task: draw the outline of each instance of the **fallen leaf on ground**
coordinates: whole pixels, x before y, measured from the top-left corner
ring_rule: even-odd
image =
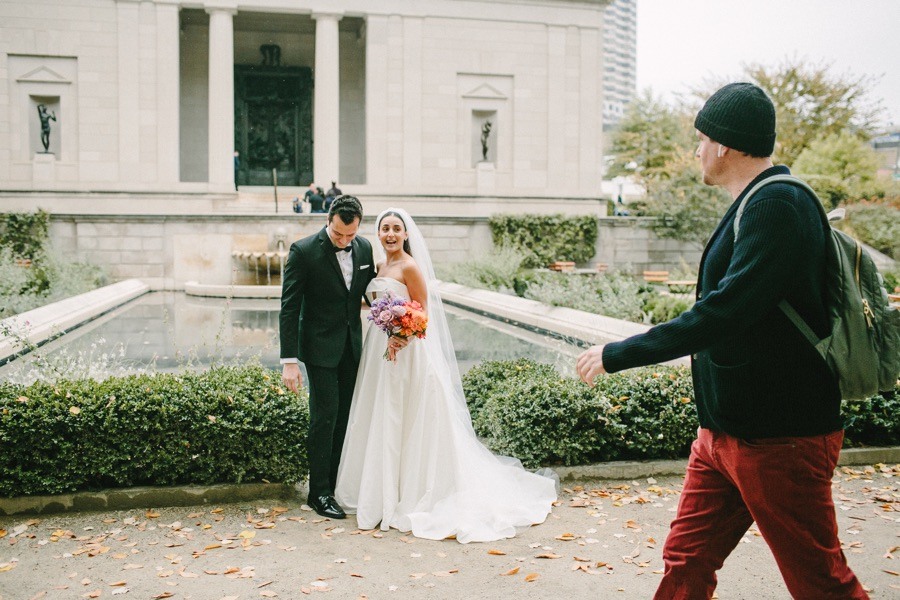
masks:
[[[531,573],[525,576],[525,581],[530,583],[538,579],[539,578],[539,574],[535,573]]]
[[[501,574],[501,576],[509,576],[517,574],[520,570],[520,567],[516,567],[506,572]]]
[[[507,553],[501,550],[497,549],[491,549],[486,552],[490,555],[503,556],[507,554]]]

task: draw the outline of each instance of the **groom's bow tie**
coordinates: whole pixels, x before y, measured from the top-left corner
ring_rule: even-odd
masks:
[[[344,252],[351,252],[353,246],[349,245],[347,247],[343,248],[338,247],[336,246],[332,246],[333,251],[336,253],[343,251]]]

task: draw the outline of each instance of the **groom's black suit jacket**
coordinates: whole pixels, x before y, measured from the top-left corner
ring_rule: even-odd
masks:
[[[350,289],[347,289],[334,248],[325,228],[319,232],[292,244],[284,270],[280,320],[280,358],[296,358],[308,365],[335,368],[340,361],[349,334],[354,356],[358,362],[361,354],[362,336],[360,316],[360,305],[368,283],[376,276],[371,244],[363,237],[356,237],[352,242],[353,276]]]

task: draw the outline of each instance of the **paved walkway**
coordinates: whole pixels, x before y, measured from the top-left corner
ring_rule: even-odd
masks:
[[[682,480],[678,475],[634,480],[591,480],[563,490],[559,505],[544,524],[527,529],[515,538],[481,545],[421,540],[396,532],[359,532],[352,517],[344,521],[323,520],[298,503],[261,503],[27,517],[0,517],[0,600],[103,598],[171,598],[189,600],[239,600],[263,598],[433,599],[514,598],[518,600],[587,597],[634,599],[651,597],[662,573],[661,549],[679,497]],[[835,473],[834,488],[840,531],[849,562],[874,598],[899,598],[900,590],[900,467],[841,467]],[[720,573],[718,599],[789,599],[770,553],[754,529],[749,530]]]

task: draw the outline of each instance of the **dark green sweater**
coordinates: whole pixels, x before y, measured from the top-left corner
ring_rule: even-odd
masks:
[[[707,245],[700,263],[696,303],[688,312],[643,334],[605,346],[603,356],[604,367],[611,373],[638,366],[662,362],[690,354],[700,426],[744,438],[818,435],[842,428],[838,385],[825,363],[776,305],[785,298],[821,337],[828,333],[828,318],[824,304],[825,230],[814,199],[794,185],[770,184],[758,192],[745,207],[736,244],[733,229],[735,214],[745,192],[761,179],[790,171],[779,165],[760,174],[731,205]]]

